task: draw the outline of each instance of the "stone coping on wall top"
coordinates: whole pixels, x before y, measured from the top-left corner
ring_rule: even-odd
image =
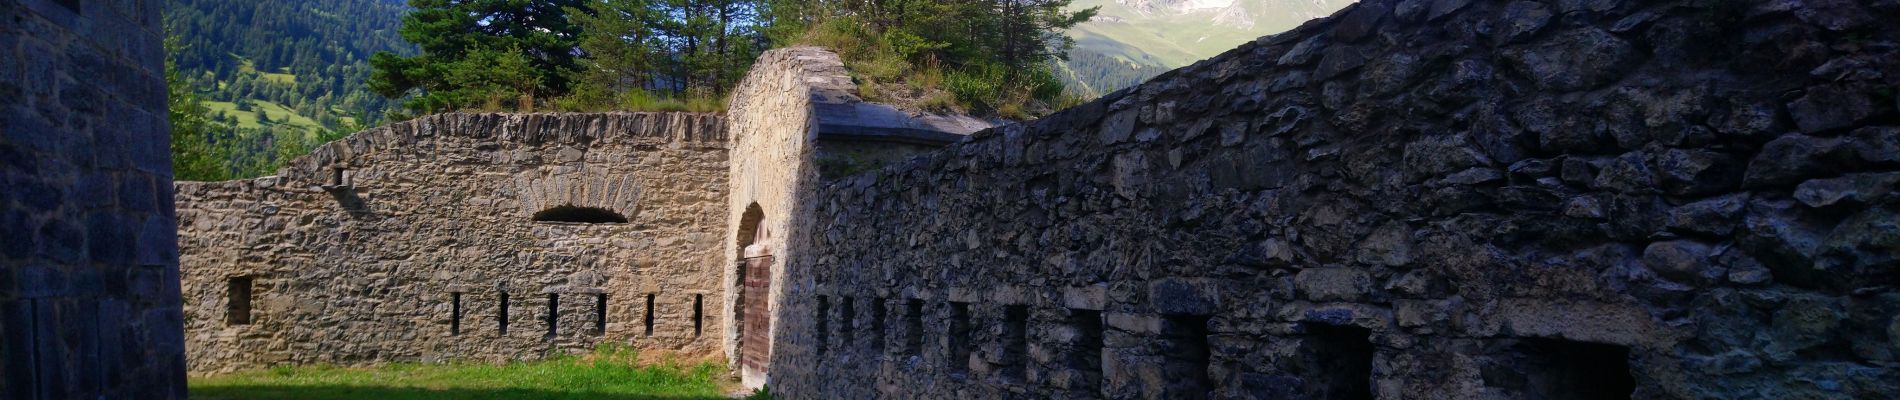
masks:
[[[261,187],[274,187],[286,180],[307,181],[323,176],[320,171],[339,165],[346,166],[358,155],[378,150],[397,148],[437,136],[492,140],[497,143],[515,143],[532,145],[557,144],[585,147],[599,143],[613,143],[625,141],[678,145],[691,148],[724,148],[728,139],[725,116],[712,113],[661,112],[606,112],[602,113],[450,113],[430,115],[365,130],[317,147],[310,154],[294,158],[274,176],[232,181],[254,183]]]
[[[813,104],[815,118],[819,121],[819,139],[888,141],[938,145],[952,143],[971,133],[993,127],[995,123],[968,116],[927,113],[912,114],[884,104],[856,101],[835,103],[821,102]]]

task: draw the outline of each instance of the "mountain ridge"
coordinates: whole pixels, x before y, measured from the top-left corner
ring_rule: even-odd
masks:
[[[1294,28],[1311,19],[1327,16],[1355,2],[1351,0],[1077,0],[1070,5],[1075,10],[1101,6],[1096,17],[1067,32],[1077,41],[1063,69],[1073,73],[1065,77],[1081,93],[1098,95],[1137,83],[1164,72],[1216,55],[1241,43]],[[1131,71],[1110,71],[1115,68],[1127,68]]]

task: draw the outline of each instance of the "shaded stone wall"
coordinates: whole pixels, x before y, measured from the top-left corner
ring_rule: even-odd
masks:
[[[616,113],[608,114],[453,114],[425,117],[356,134],[291,162],[278,176],[241,181],[177,184],[190,371],[205,373],[282,364],[328,363],[358,365],[395,361],[516,360],[587,351],[608,342],[701,355],[714,355],[724,322],[717,317],[724,211],[720,208],[727,192],[725,122],[720,116],[682,113]],[[543,222],[536,219],[581,209],[623,216],[625,223]],[[501,302],[507,296],[506,334],[502,333]],[[556,315],[553,334],[549,332],[549,313]]]
[[[0,399],[185,398],[184,356],[178,286],[178,260],[172,199],[159,1],[13,0],[0,3],[0,267]]]
[[[1900,80],[1900,1],[1369,0],[1285,34],[1271,36],[1094,102],[1031,123],[988,130],[932,156],[807,189],[811,213],[794,215],[776,314],[771,389],[786,398],[1420,398],[1884,398],[1900,390],[1900,194],[1900,117],[1892,90]]]
[[[743,368],[746,318],[755,317],[743,311],[747,293],[736,289],[743,285],[741,259],[770,259],[759,267],[770,269],[770,287],[758,294],[766,304],[760,308],[770,324],[759,325],[767,333],[751,339],[770,349],[770,332],[807,323],[799,318],[781,319],[782,314],[774,311],[786,285],[809,285],[809,281],[782,273],[786,260],[802,257],[787,246],[789,238],[804,237],[803,226],[794,225],[792,216],[810,215],[816,203],[814,196],[821,181],[928,153],[978,130],[994,126],[988,121],[962,115],[907,111],[885,104],[867,102],[855,95],[857,86],[836,53],[815,46],[774,49],[762,54],[744,80],[735,88],[729,108],[732,157],[728,221],[726,286],[730,289],[722,307],[728,319],[726,354],[747,387],[757,388],[767,382],[766,368]]]
[[[745,246],[756,244],[776,255],[770,293],[764,293],[768,310],[775,309],[785,276],[777,266],[790,256],[784,239],[791,229],[789,215],[809,212],[809,202],[798,201],[798,189],[818,180],[814,164],[815,156],[812,141],[816,138],[818,121],[812,114],[813,103],[829,100],[812,87],[850,87],[850,80],[836,55],[816,48],[794,48],[769,51],[762,55],[740,85],[735,88],[728,114],[732,139],[729,173],[731,179],[727,209],[724,282],[729,294],[722,300],[722,314],[727,318],[725,353],[748,387],[756,387],[764,383],[764,371],[741,368],[742,319],[762,317],[742,313],[741,285],[740,264]],[[784,322],[775,311],[765,315],[774,331]],[[749,210],[754,213],[752,221],[745,219]]]

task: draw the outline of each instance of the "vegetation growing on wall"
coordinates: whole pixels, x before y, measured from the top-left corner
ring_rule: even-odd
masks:
[[[659,110],[716,111],[722,95],[734,85],[764,46],[752,28],[758,22],[751,1],[725,0],[477,0],[471,1],[411,0],[417,10],[404,19],[402,37],[422,47],[422,54],[408,57],[387,53],[375,55],[370,62],[377,68],[370,84],[378,93],[394,98],[406,98],[401,117],[473,108],[524,111],[554,109],[570,111]]]
[[[907,102],[922,108],[961,108],[966,111],[1020,118],[1046,113],[1065,94],[1052,62],[1064,58],[1074,42],[1063,31],[1088,19],[1096,10],[1064,11],[1070,0],[969,0],[947,1],[905,0],[881,1],[765,0],[763,10],[771,25],[764,30],[776,45],[816,45],[835,49],[861,84],[861,95],[871,100]],[[889,92],[885,83],[902,83],[914,92],[909,96]]]
[[[836,49],[859,79],[861,97],[921,109],[1030,119],[1080,100],[1066,93],[1061,76],[1074,75],[1057,64],[1074,44],[1064,30],[1088,19],[1095,8],[1065,12],[1070,0],[843,1],[827,0],[408,0],[406,9],[394,0],[323,0],[309,4],[264,0],[250,7],[180,1],[168,17],[184,39],[176,50],[180,101],[195,96],[198,102],[174,102],[174,123],[186,128],[175,145],[182,178],[216,180],[265,176],[310,148],[383,121],[458,110],[509,111],[722,111],[727,95],[763,50],[776,46],[819,45]],[[213,23],[221,18],[245,22],[240,32]],[[399,28],[388,22],[409,9]],[[265,41],[239,40],[253,33]]]

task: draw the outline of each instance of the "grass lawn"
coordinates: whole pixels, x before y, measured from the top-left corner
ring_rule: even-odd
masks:
[[[381,399],[394,400],[427,399],[551,400],[580,399],[622,400],[643,399],[724,399],[738,385],[728,378],[723,366],[711,364],[687,365],[671,362],[641,365],[633,351],[606,349],[593,355],[499,365],[477,364],[395,364],[374,368],[346,368],[323,366],[279,367],[267,370],[208,377],[194,377],[189,380],[190,396],[195,399],[303,399],[318,400],[341,399]]]
[[[237,110],[236,103],[229,102],[205,101],[208,113],[213,114],[222,111],[228,116],[236,119],[237,126],[241,128],[259,128],[264,126],[258,122],[256,111],[265,111],[274,124],[287,125],[307,129],[319,129],[323,126],[316,121],[296,113],[296,111],[277,103],[265,100],[252,100],[252,111],[243,111]]]

